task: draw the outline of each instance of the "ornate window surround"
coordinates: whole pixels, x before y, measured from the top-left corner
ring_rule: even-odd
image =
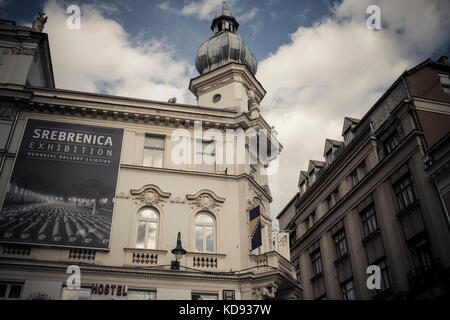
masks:
[[[133,202],[133,217],[131,225],[131,230],[129,238],[129,248],[136,248],[136,238],[138,223],[138,218],[139,212],[143,209],[148,207],[153,208],[157,211],[159,218],[158,228],[157,233],[157,240],[156,249],[162,248],[162,239],[161,234],[163,233],[165,222],[165,217],[163,208],[168,201],[172,193],[165,192],[161,190],[158,186],[152,184],[148,184],[137,190],[130,190],[131,197]]]
[[[222,240],[223,236],[221,227],[221,216],[219,213],[221,208],[225,202],[225,198],[217,196],[213,191],[207,189],[203,189],[194,194],[187,194],[186,198],[188,201],[190,209],[189,225],[191,230],[190,234],[190,238],[188,242],[188,251],[192,252],[196,252],[195,247],[195,219],[197,215],[202,212],[206,212],[212,215],[215,220],[215,252],[213,253],[218,253],[222,252]]]

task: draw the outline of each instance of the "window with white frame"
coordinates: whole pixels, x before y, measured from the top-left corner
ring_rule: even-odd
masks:
[[[156,167],[160,168],[163,167],[164,157],[165,137],[161,136],[147,135],[145,137],[143,155],[143,159],[142,164],[143,166]]]
[[[214,217],[210,213],[206,212],[199,212],[195,217],[195,248],[197,252],[207,252],[211,253],[215,252],[215,228],[216,226]]]
[[[145,207],[140,210],[138,214],[136,244],[136,248],[155,249],[157,248],[158,224],[159,222],[159,215],[157,211],[153,208],[149,207]]]

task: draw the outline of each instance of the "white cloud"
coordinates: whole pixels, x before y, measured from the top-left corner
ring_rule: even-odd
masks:
[[[197,18],[199,20],[211,21],[215,16],[215,15],[222,7],[222,1],[218,0],[204,0],[190,1],[181,8],[179,9],[172,6],[170,0],[166,0],[159,3],[158,2],[157,7],[162,10],[176,14],[189,17],[190,16]],[[246,10],[239,6],[236,0],[227,0],[227,6],[233,13],[236,17],[239,22],[245,22],[253,19],[259,11],[258,8],[254,7],[248,10]]]
[[[276,216],[296,192],[299,170],[306,170],[309,159],[323,160],[323,146],[326,138],[343,139],[340,135],[344,116],[362,117],[387,88],[404,70],[412,67],[428,57],[448,39],[448,34],[445,30],[450,30],[449,5],[448,1],[422,1],[416,0],[388,1],[376,1],[381,9],[381,16],[384,30],[371,31],[366,28],[366,7],[374,1],[345,0],[340,4],[330,7],[331,15],[308,28],[301,27],[292,35],[289,43],[279,48],[276,52],[260,63],[257,76],[268,92],[262,104],[262,115],[278,129],[280,140],[284,147],[280,160],[280,169],[277,175],[270,178],[270,185],[274,199],[272,206],[272,215]]]
[[[340,139],[343,116],[361,117],[384,91],[404,70],[413,66],[433,53],[446,39],[450,24],[448,2],[435,0],[423,1],[415,0],[379,1],[384,29],[379,31],[371,31],[366,28],[366,11],[369,1],[346,0],[332,8],[331,17],[325,18],[309,28],[300,27],[291,37],[290,42],[260,63],[257,77],[268,91],[262,105],[263,116],[278,129],[280,140],[284,146],[281,156],[280,173],[270,178],[270,184],[273,196],[272,214],[276,215],[295,193],[299,171],[305,169],[309,159],[321,159],[325,138]],[[78,31],[67,30],[65,9],[55,1],[49,1],[44,8],[49,18],[44,31],[49,34],[53,63],[57,86],[61,88],[94,92],[102,91],[112,94],[166,101],[175,95],[180,102],[195,103],[193,97],[187,90],[189,79],[196,75],[192,62],[173,58],[176,49],[161,39],[145,40],[141,37],[131,38],[119,24],[107,15],[115,10],[105,12],[91,5],[82,5],[82,29]],[[190,15],[205,20],[211,20],[220,5],[221,1],[199,0],[189,2],[178,14]],[[161,2],[158,7],[167,11],[174,10],[168,2]],[[229,0],[229,8],[235,8]]]
[[[104,6],[81,5],[81,30],[69,30],[66,26],[67,15],[64,8],[60,2],[50,1],[45,4],[44,10],[49,18],[44,29],[49,35],[55,78],[57,87],[90,92],[102,92],[115,95],[166,101],[172,97],[177,97],[179,102],[193,102],[193,97],[186,89],[187,84],[194,73],[193,64],[173,58],[175,49],[161,39],[142,40],[141,37],[133,38],[127,34],[120,24],[106,16],[116,11],[110,6],[106,10]]]

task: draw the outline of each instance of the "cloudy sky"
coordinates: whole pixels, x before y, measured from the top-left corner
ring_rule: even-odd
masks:
[[[401,73],[429,57],[436,59],[443,55],[449,56],[450,0],[346,0],[342,1],[292,0],[228,0],[228,4],[240,24],[239,32],[260,63],[256,77],[268,92],[261,106],[262,113],[268,122],[276,127],[284,148],[281,156],[279,173],[269,179],[273,196],[272,215],[276,216],[297,190],[298,172],[306,169],[309,159],[322,160],[325,138],[341,139],[341,129],[344,116],[360,118]],[[188,89],[189,79],[198,75],[194,67],[194,60],[198,47],[211,36],[210,22],[221,5],[222,0],[116,0],[110,1],[0,0],[0,18],[11,19],[22,25],[29,25],[38,11],[44,10],[49,17],[44,31],[48,33],[57,87],[166,101],[173,96],[180,102],[195,104],[195,99]],[[368,5],[377,4],[381,10],[382,30],[368,30],[366,23]],[[81,7],[81,30],[68,30],[66,8],[73,3]]]

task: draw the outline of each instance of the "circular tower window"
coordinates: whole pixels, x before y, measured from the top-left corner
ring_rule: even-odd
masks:
[[[213,96],[213,103],[216,103],[220,101],[221,99],[221,95],[219,94],[217,94]]]

